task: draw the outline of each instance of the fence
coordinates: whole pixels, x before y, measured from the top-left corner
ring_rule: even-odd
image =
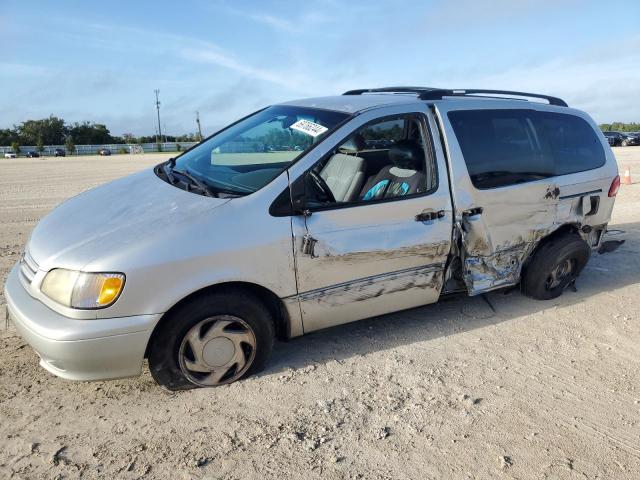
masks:
[[[197,144],[197,142],[168,142],[164,143],[126,144],[81,145],[76,145],[76,149],[73,155],[84,155],[97,154],[98,150],[105,148],[109,149],[112,154],[123,153],[133,153],[137,151],[141,148],[144,153],[160,152],[172,152],[183,151]],[[64,145],[46,145],[41,155],[49,156],[53,156],[56,149],[61,149],[65,151],[67,155],[71,155]],[[20,146],[20,153],[23,155],[31,151],[38,151],[37,146]],[[9,146],[0,146],[0,154],[10,153],[14,150]]]

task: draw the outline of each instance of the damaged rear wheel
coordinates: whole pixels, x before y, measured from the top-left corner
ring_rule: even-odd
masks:
[[[540,246],[534,255],[531,261],[523,272],[521,282],[521,290],[525,295],[538,300],[546,300],[559,297],[567,286],[575,280],[586,264],[590,256],[591,250],[588,244],[575,233],[554,238]]]

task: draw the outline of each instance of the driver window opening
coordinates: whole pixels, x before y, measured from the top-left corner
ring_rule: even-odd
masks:
[[[428,144],[424,125],[418,116],[411,115],[403,115],[367,125],[359,129],[334,150],[332,154],[317,163],[309,172],[307,176],[306,198],[308,207],[326,207],[335,204],[351,204],[399,198],[431,191],[436,185],[434,161],[429,149],[425,148]]]

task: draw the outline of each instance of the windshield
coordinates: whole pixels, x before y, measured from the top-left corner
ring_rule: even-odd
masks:
[[[192,177],[192,183],[201,182],[212,194],[221,193],[236,195],[245,195],[257,191],[276,177],[298,157],[316,144],[348,117],[345,113],[292,106],[272,106],[258,112],[225,129],[169,163],[169,173],[174,172],[179,179],[185,174]],[[180,182],[169,181],[173,184],[180,186]]]

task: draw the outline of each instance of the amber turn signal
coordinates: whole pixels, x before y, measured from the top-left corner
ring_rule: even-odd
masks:
[[[97,305],[107,305],[113,302],[118,296],[122,288],[123,284],[123,279],[119,277],[108,277],[104,279],[97,301]]]

